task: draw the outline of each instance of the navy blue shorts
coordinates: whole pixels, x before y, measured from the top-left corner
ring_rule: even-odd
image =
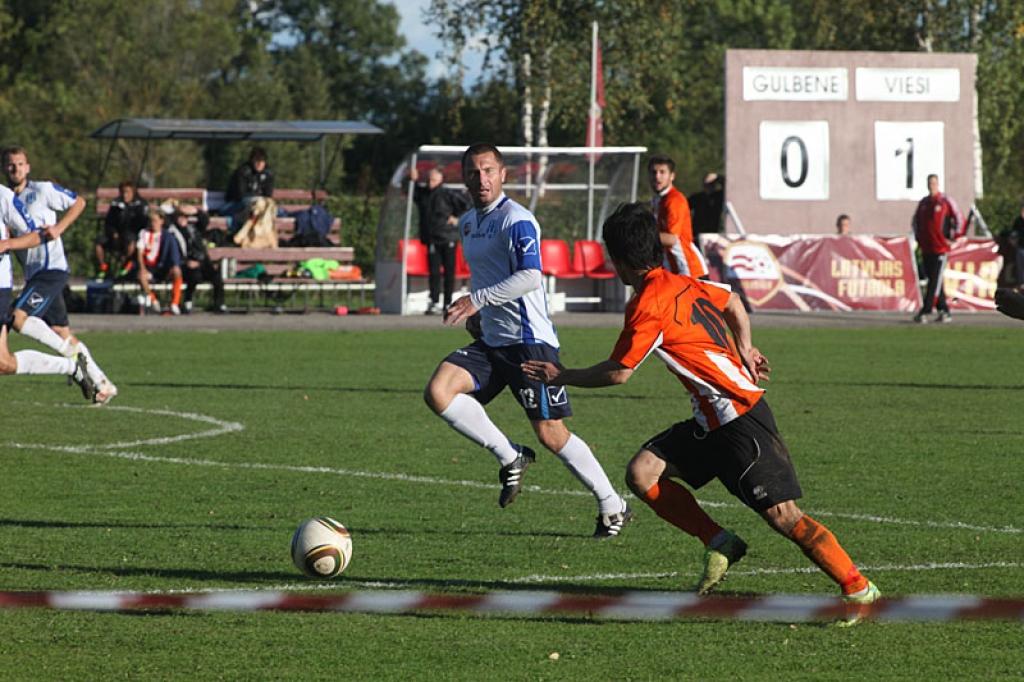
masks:
[[[510,389],[531,420],[563,419],[572,415],[568,394],[565,386],[550,386],[529,379],[522,373],[521,364],[527,360],[538,360],[559,363],[559,351],[545,344],[522,344],[491,348],[479,340],[450,354],[445,361],[467,370],[474,379],[475,389],[472,395],[482,404],[486,405],[506,387]]]
[[[4,288],[0,290],[0,326],[7,326],[10,330],[11,326],[11,308],[12,288]]]
[[[56,270],[45,270],[38,273],[26,282],[24,289],[14,304],[14,308],[23,310],[30,316],[40,318],[50,326],[61,326],[65,327],[69,325],[63,294],[68,278],[68,273]]]

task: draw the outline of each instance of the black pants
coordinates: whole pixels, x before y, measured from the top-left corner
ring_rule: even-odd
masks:
[[[210,282],[213,288],[214,296],[214,307],[220,307],[224,302],[224,285],[219,266],[208,259],[199,261],[198,267],[189,267],[189,261],[185,261],[182,268],[183,276],[187,286],[184,300],[191,303],[197,285],[204,281]]]
[[[921,314],[928,314],[932,312],[934,306],[938,312],[949,312],[944,290],[943,281],[944,272],[949,254],[922,254],[924,272],[927,278],[927,284]]]
[[[430,300],[434,304],[438,303],[440,291],[441,266],[444,270],[444,306],[451,304],[455,278],[455,264],[456,242],[438,242],[428,244],[428,254],[429,276],[428,280]]]

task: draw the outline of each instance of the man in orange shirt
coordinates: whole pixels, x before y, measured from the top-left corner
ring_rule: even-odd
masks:
[[[664,252],[664,267],[673,273],[688,275],[697,278],[706,276],[708,271],[703,256],[694,241],[689,203],[684,195],[674,187],[675,173],[675,163],[669,156],[655,155],[648,160],[648,172],[650,184],[653,192],[652,207],[657,217],[660,239]]]
[[[880,594],[876,586],[863,576],[827,527],[802,512],[794,501],[803,495],[788,452],[757,382],[769,378],[769,362],[752,343],[749,320],[739,297],[726,285],[673,274],[661,267],[662,255],[657,227],[650,213],[639,203],[621,206],[603,225],[603,236],[613,264],[622,281],[636,291],[626,308],[624,328],[609,359],[585,369],[567,369],[552,362],[528,361],[521,365],[526,376],[549,385],[568,385],[592,388],[624,383],[652,352],[665,362],[691,395],[694,418],[676,424],[647,441],[627,466],[627,482],[632,491],[666,521],[701,540],[706,547],[704,571],[696,590],[705,595],[722,582],[728,569],[744,556],[748,547],[740,537],[718,525],[699,505],[691,492],[672,479],[680,479],[696,490],[717,477],[735,497],[763,517],[772,528],[798,545],[807,557],[839,585],[849,609],[843,624],[857,623]]]

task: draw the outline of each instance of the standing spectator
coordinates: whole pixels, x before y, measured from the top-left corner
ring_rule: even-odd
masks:
[[[161,306],[158,298],[149,285],[153,282],[161,282],[170,280],[172,284],[172,297],[168,314],[176,315],[180,314],[180,304],[183,279],[181,265],[185,248],[184,238],[175,225],[165,230],[165,214],[158,207],[151,207],[148,212],[149,227],[140,232],[137,244],[138,266],[138,281],[144,292],[139,301],[139,313],[144,314],[148,309],[160,314]]]
[[[839,236],[847,236],[851,233],[852,227],[852,220],[848,214],[841,214],[837,217],[836,224],[836,234]]]
[[[721,231],[721,222],[724,206],[724,178],[713,172],[709,172],[704,178],[702,191],[691,194],[688,198],[691,212],[694,240],[699,249],[699,235],[704,234],[713,234]]]
[[[95,239],[95,252],[98,268],[95,278],[99,280],[107,278],[110,266],[107,260],[111,254],[115,255],[117,268],[114,273],[118,276],[124,276],[133,269],[136,242],[138,233],[148,225],[147,212],[147,203],[138,193],[134,183],[128,179],[118,184],[118,197],[111,203],[104,220],[103,230]]]
[[[662,245],[665,252],[665,267],[673,273],[688,275],[696,278],[707,276],[707,266],[699,249],[695,246],[692,227],[690,209],[687,199],[673,184],[675,179],[675,163],[669,156],[655,155],[648,160],[649,181],[653,192],[652,207],[657,219]]]
[[[430,170],[425,184],[417,182],[419,175],[414,165],[410,170],[410,178],[415,183],[414,200],[418,208],[420,221],[420,240],[428,249],[429,276],[428,280],[430,300],[425,314],[435,314],[440,296],[442,265],[444,273],[443,286],[445,309],[451,304],[454,289],[456,250],[459,238],[458,219],[469,207],[463,195],[443,187],[444,176],[440,169],[435,167]]]
[[[213,286],[213,311],[220,313],[227,311],[224,301],[224,283],[219,265],[220,261],[214,262],[209,255],[206,238],[206,232],[209,221],[208,213],[190,205],[182,204],[175,208],[173,222],[184,238],[185,244],[184,264],[182,273],[186,286],[183,310],[185,314],[192,313],[194,294],[199,283],[206,281]]]
[[[230,179],[225,196],[225,203],[220,209],[221,214],[228,217],[230,232],[233,225],[239,225],[245,220],[253,203],[260,197],[272,199],[274,191],[274,175],[268,164],[267,155],[262,147],[254,147],[250,153],[249,159],[235,170]]]
[[[951,322],[951,316],[944,292],[943,277],[951,241],[965,233],[966,225],[954,201],[939,191],[939,180],[937,175],[931,173],[927,178],[929,194],[919,202],[912,221],[914,234],[921,251],[923,266],[927,279],[927,285],[922,308],[913,319],[918,323],[927,323],[934,306],[937,311],[936,322]]]
[[[1004,253],[1005,267],[1012,266],[1014,278],[1009,281],[1014,282],[1017,288],[1024,287],[1024,200],[1022,200],[1019,213],[1009,229],[1001,235],[1000,244]]]

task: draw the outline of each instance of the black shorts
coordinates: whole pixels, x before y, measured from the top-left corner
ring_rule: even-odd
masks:
[[[467,370],[474,379],[475,389],[472,395],[485,406],[507,386],[512,392],[531,420],[561,419],[572,415],[568,394],[565,386],[550,386],[528,379],[523,373],[520,365],[527,360],[539,360],[557,363],[559,359],[558,350],[545,344],[521,344],[499,347],[489,347],[480,340],[450,354],[445,361]]]
[[[763,397],[750,411],[713,431],[707,432],[693,419],[678,423],[649,440],[643,447],[674,466],[688,485],[697,489],[717,477],[730,492],[754,511],[761,512],[779,503],[800,498],[802,493],[789,453],[779,434],[771,411]]]
[[[60,326],[65,327],[69,325],[66,307],[63,294],[68,278],[68,272],[53,270],[45,270],[39,272],[27,281],[22,292],[14,304],[14,308],[23,310],[27,315],[40,318],[50,326]]]

